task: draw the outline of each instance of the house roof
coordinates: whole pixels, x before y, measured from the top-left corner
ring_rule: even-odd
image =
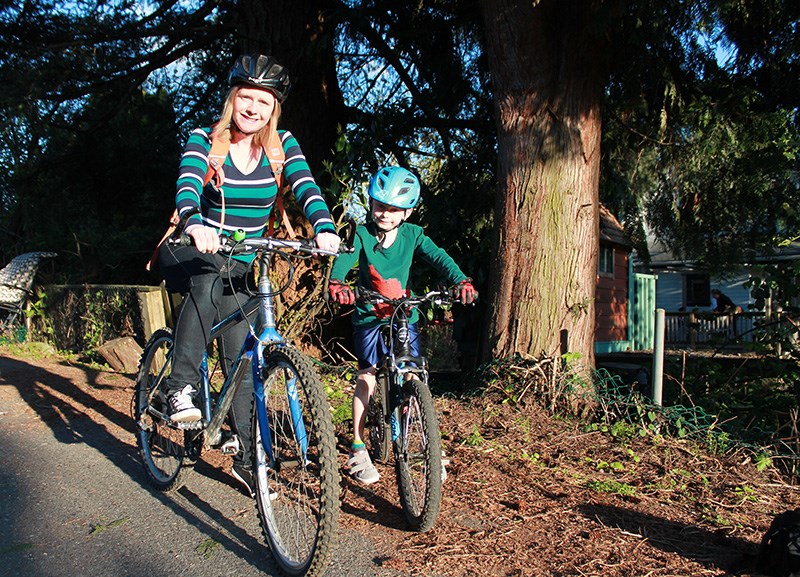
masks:
[[[650,256],[650,263],[646,266],[636,254],[633,256],[635,268],[651,270],[677,271],[701,271],[707,269],[702,264],[692,260],[678,258],[662,242],[658,240],[652,232],[648,230],[648,248]],[[800,242],[795,241],[785,246],[775,248],[770,254],[766,254],[743,256],[741,264],[746,265],[761,263],[774,263],[786,261],[800,260]]]
[[[599,237],[601,242],[603,241],[627,247],[633,247],[620,222],[616,218],[606,207],[600,204],[599,210],[600,216],[600,232]]]

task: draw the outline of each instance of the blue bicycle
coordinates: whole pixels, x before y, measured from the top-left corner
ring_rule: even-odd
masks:
[[[318,249],[310,240],[288,240],[265,237],[224,242],[221,250],[229,255],[257,252],[258,291],[235,312],[215,325],[211,332],[212,341],[238,323],[255,321],[218,394],[213,394],[205,358],[202,367],[198,399],[202,414],[200,422],[176,423],[170,420],[161,384],[171,374],[173,335],[170,329],[160,329],[154,333],[144,349],[136,382],[133,404],[137,442],[145,470],[153,485],[161,491],[173,491],[181,487],[203,450],[223,448],[227,439],[223,426],[237,389],[248,370],[253,373],[254,393],[252,465],[255,479],[257,509],[261,525],[273,558],[282,573],[289,576],[316,576],[324,572],[335,541],[339,504],[339,477],[334,430],[326,395],[318,375],[302,353],[285,342],[276,329],[273,297],[288,286],[294,273],[292,258],[332,253]],[[290,266],[285,285],[275,292],[270,279],[273,257],[284,259]]]

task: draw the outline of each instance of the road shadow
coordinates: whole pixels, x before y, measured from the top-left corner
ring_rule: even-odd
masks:
[[[725,534],[724,529],[714,531],[695,525],[688,525],[645,513],[610,505],[587,504],[578,507],[578,511],[588,519],[598,522],[607,527],[613,527],[632,535],[640,537],[651,545],[666,552],[670,552],[706,565],[713,565],[731,575],[753,571],[757,554],[757,547],[747,540]]]
[[[65,444],[83,443],[96,449],[105,455],[118,467],[128,475],[135,478],[141,467],[136,456],[136,449],[113,434],[106,425],[94,419],[88,414],[93,411],[99,414],[102,418],[133,435],[133,422],[129,415],[120,411],[86,392],[71,379],[26,361],[7,357],[0,357],[0,383],[16,388],[21,398],[38,416],[41,422],[48,426],[56,439]],[[96,379],[97,373],[86,379],[87,385]],[[72,370],[84,371],[75,366]]]
[[[72,366],[71,370],[83,371],[85,377],[71,378],[26,361],[0,355],[0,384],[15,388],[23,401],[49,430],[57,441],[65,445],[84,445],[92,448],[107,458],[109,462],[145,490],[157,501],[183,520],[245,561],[261,573],[269,563],[268,574],[274,574],[266,544],[260,538],[260,531],[251,533],[230,514],[226,514],[216,503],[231,508],[231,499],[242,498],[232,494],[236,489],[224,473],[201,460],[193,471],[217,483],[211,483],[212,489],[207,497],[203,498],[184,486],[176,494],[157,491],[149,484],[135,445],[124,441],[117,431],[122,431],[133,439],[133,421],[130,415],[92,395],[91,390],[100,372]],[[13,495],[22,489],[9,482],[5,490],[10,492],[9,501],[15,505],[8,510],[10,518],[24,518],[24,502]],[[66,494],[82,490],[82,486],[71,487],[69,479],[65,478],[63,488]],[[249,526],[255,514],[253,500],[245,500],[250,513]],[[165,527],[153,527],[154,535],[162,532]],[[148,513],[146,517],[158,520],[159,516]],[[97,390],[114,388],[104,385]],[[11,426],[12,421],[4,421],[4,425]]]

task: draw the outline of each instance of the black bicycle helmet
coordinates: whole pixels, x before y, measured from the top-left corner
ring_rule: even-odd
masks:
[[[230,71],[228,79],[230,86],[242,84],[255,87],[268,89],[273,92],[279,101],[283,102],[288,94],[291,85],[289,77],[283,66],[279,64],[270,56],[256,54],[240,55],[236,60]]]

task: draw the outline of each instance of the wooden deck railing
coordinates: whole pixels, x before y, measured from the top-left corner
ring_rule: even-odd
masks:
[[[724,341],[753,342],[753,328],[764,319],[764,314],[751,312],[724,314],[707,312],[672,313],[667,312],[665,322],[665,341],[666,345],[701,346]]]

